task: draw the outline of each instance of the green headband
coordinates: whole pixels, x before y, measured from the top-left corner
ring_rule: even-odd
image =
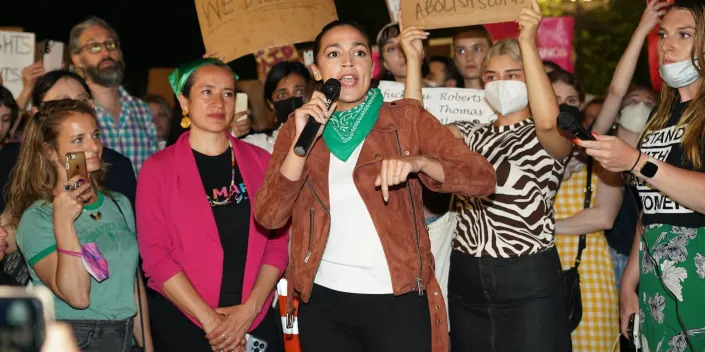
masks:
[[[169,74],[168,79],[173,91],[177,96],[182,93],[183,88],[191,75],[199,68],[205,65],[214,64],[225,64],[221,61],[214,58],[202,58],[184,64],[177,68]],[[234,75],[235,80],[239,79],[236,73]]]

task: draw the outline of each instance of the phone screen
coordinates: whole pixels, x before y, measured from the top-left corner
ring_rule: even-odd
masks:
[[[0,351],[39,351],[45,339],[45,325],[42,302],[37,297],[0,297]]]

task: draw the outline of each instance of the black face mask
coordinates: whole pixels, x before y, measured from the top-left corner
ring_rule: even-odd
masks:
[[[274,113],[278,126],[286,122],[290,114],[300,107],[304,104],[304,97],[293,97],[287,99],[281,100],[274,103]]]

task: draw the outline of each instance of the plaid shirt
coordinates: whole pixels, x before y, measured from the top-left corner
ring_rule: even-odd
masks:
[[[128,94],[129,93],[120,86],[119,91],[120,95],[121,113],[119,120],[119,125],[116,126],[114,119],[107,111],[100,106],[96,106],[97,116],[102,136],[102,141],[105,146],[115,150],[122,154],[131,160],[136,175],[140,168],[147,158],[157,151],[157,144],[156,129],[151,112],[147,104],[141,100]]]

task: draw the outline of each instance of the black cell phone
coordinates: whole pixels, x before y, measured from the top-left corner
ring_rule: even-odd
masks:
[[[628,336],[627,337],[630,343],[630,347],[637,349],[641,348],[640,332],[640,328],[639,324],[640,322],[640,318],[638,314],[632,313],[630,316],[628,324]]]

